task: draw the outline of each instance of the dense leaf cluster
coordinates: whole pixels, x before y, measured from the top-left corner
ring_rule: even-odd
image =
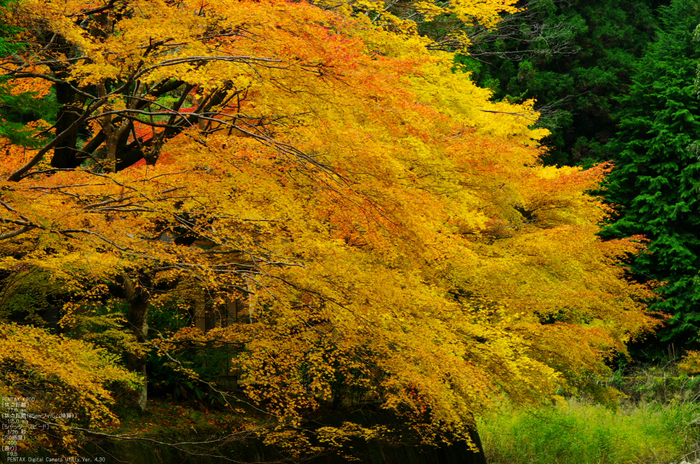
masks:
[[[542,115],[538,123],[553,132],[545,141],[550,150],[542,157],[546,163],[589,165],[596,161],[613,160],[615,168],[605,184],[607,201],[617,212],[602,236],[608,238],[644,235],[649,242],[648,251],[637,257],[630,257],[630,273],[640,282],[655,281],[662,299],[651,307],[671,317],[656,337],[638,345],[638,354],[657,356],[667,344],[685,348],[696,347],[700,322],[696,311],[699,242],[698,237],[698,99],[693,86],[699,45],[691,36],[700,20],[695,2],[685,1],[662,2],[590,1],[562,2],[544,0],[529,2],[526,11],[509,16],[493,31],[475,35],[475,45],[470,56],[459,57],[457,61],[462,69],[471,70],[476,81],[493,89],[495,98],[517,101],[522,98],[536,98]]]
[[[26,49],[0,61],[9,95],[33,98],[57,110],[16,114],[13,119],[34,133],[31,141],[0,139],[0,283],[7,300],[0,314],[2,331],[14,331],[8,320],[39,326],[38,313],[56,308],[61,335],[33,328],[16,333],[33,341],[0,354],[17,368],[0,379],[0,388],[21,396],[36,378],[47,385],[35,391],[47,401],[66,375],[56,359],[69,359],[75,349],[107,366],[108,377],[84,373],[97,396],[81,406],[88,419],[63,425],[107,426],[99,417],[116,417],[111,400],[120,392],[119,408],[148,408],[148,391],[205,407],[221,407],[236,417],[238,426],[293,454],[330,451],[357,440],[417,445],[471,439],[475,415],[501,394],[521,403],[550,401],[562,387],[570,391],[588,388],[609,371],[605,361],[656,324],[643,310],[652,293],[646,285],[627,281],[619,260],[640,250],[639,237],[602,241],[597,235],[608,208],[591,193],[610,169],[602,165],[586,170],[542,165],[539,141],[549,132],[531,126],[538,116],[532,102],[494,101],[464,73],[453,73],[454,54],[443,50],[470,40],[458,31],[492,25],[512,2],[417,2],[406,7],[373,1],[317,2],[219,0],[201,5],[165,1],[19,0],[7,20],[25,29]],[[430,40],[415,33],[418,28],[446,16],[458,24]],[[34,349],[43,337],[56,353],[34,368]],[[365,421],[353,413],[360,408],[391,419],[382,423]]]
[[[678,347],[690,348],[697,343],[700,329],[700,315],[696,309],[700,299],[696,277],[700,269],[700,202],[697,189],[700,182],[700,165],[698,145],[700,138],[700,105],[694,89],[695,64],[700,55],[700,45],[691,35],[700,20],[700,10],[695,2],[678,0],[661,9],[661,25],[658,35],[637,68],[628,94],[617,98],[621,107],[619,132],[609,148],[616,156],[616,167],[606,181],[606,198],[617,210],[616,221],[604,230],[603,237],[620,237],[643,233],[650,241],[647,252],[631,260],[631,270],[641,280],[656,280],[665,284],[659,289],[664,298],[652,307],[673,317],[658,333],[660,344],[656,348],[672,342]]]

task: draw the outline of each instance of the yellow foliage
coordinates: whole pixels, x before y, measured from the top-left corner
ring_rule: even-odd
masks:
[[[696,351],[688,351],[682,360],[678,365],[682,372],[688,374],[695,374],[700,373],[700,352]]]
[[[242,347],[235,360],[246,399],[276,419],[267,441],[306,444],[305,420],[323,408],[372,404],[395,413],[427,443],[468,437],[474,415],[499,393],[523,403],[551,399],[558,387],[584,370],[602,370],[604,355],[653,325],[642,309],[649,289],[626,281],[616,261],[638,248],[634,240],[601,242],[595,235],[606,210],[587,192],[604,176],[604,166],[585,171],[540,167],[538,142],[546,133],[530,128],[537,118],[532,101],[519,105],[491,102],[489,91],[476,87],[465,74],[453,73],[450,54],[430,52],[425,41],[402,26],[403,35],[352,16],[355,10],[379,12],[382,2],[352,2],[331,12],[304,2],[220,0],[193,7],[186,2],[132,1],[87,20],[92,1],[22,0],[16,21],[32,31],[60,34],[77,56],[61,57],[66,82],[95,98],[74,103],[92,137],[123,144],[117,158],[139,148],[145,161],[116,172],[96,149],[82,168],[53,170],[45,165],[54,144],[32,152],[10,147],[0,166],[1,269],[11,274],[19,265],[46,270],[83,298],[65,307],[67,317],[77,321],[84,302],[100,300],[85,288],[86,278],[109,281],[134,268],[158,282],[182,283],[170,295],[195,287],[220,302],[246,298],[247,320],[205,333],[189,328],[161,342],[162,353],[178,342],[227,342]],[[442,8],[489,25],[515,2],[462,0],[441,6],[423,1],[414,5],[430,17]],[[320,441],[336,445],[354,436],[370,439],[380,431],[351,422],[321,431]],[[108,397],[95,377],[88,377],[96,390],[74,400],[92,408]],[[12,356],[34,356],[28,347]],[[197,300],[195,291],[181,301]],[[110,136],[124,128],[125,137]]]
[[[33,327],[2,323],[0,327],[0,389],[5,397],[13,396],[33,399],[28,404],[26,412],[37,417],[28,419],[32,427],[32,440],[40,440],[54,433],[56,428],[62,431],[64,439],[74,441],[67,426],[101,426],[108,423],[117,423],[118,419],[109,408],[114,404],[114,399],[107,386],[116,382],[130,389],[139,388],[140,379],[117,364],[116,357],[85,342],[63,338]],[[50,423],[52,427],[45,428],[42,423]]]

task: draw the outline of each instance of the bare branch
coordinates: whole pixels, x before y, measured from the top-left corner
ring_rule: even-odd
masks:
[[[31,230],[35,228],[35,226],[32,226],[28,225],[7,233],[0,234],[0,240],[3,240],[15,237]]]

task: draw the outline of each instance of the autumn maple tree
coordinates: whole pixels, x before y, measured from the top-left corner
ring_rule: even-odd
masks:
[[[474,415],[500,394],[522,402],[547,401],[562,384],[576,389],[605,369],[604,358],[653,325],[642,309],[650,291],[625,279],[617,259],[640,248],[636,238],[603,242],[594,235],[608,211],[589,194],[607,172],[604,166],[586,170],[540,166],[538,142],[547,132],[530,128],[537,118],[532,101],[521,105],[491,102],[489,91],[476,87],[465,74],[453,74],[451,53],[429,51],[430,40],[418,36],[400,11],[377,13],[381,5],[375,2],[311,3],[279,1],[69,1],[23,0],[11,6],[4,20],[21,28],[25,50],[5,58],[1,65],[11,87],[43,89],[35,96],[59,103],[55,119],[28,122],[39,148],[3,141],[0,194],[0,268],[8,304],[0,309],[6,321],[33,315],[31,304],[60,305],[62,336],[40,333],[67,357],[77,342],[96,351],[116,380],[137,390],[139,406],[146,407],[147,357],[161,357],[175,364],[178,347],[222,343],[237,347],[231,362],[239,380],[229,392],[181,366],[180,370],[219,392],[251,424],[261,411],[274,420],[261,432],[267,441],[299,450],[338,446],[350,438],[400,440],[390,426],[352,422],[322,425],[322,411],[375,407],[399,417],[418,442],[433,443],[469,438]],[[452,5],[460,19],[490,24],[515,2],[462,2]],[[207,331],[171,321],[200,310],[225,314],[233,304],[244,315]],[[23,394],[28,384],[19,370],[0,379],[4,390]],[[30,354],[19,347],[16,355],[0,351],[0,364],[29,365]],[[32,371],[50,385],[62,381],[43,363]],[[33,278],[53,287],[33,299],[26,299]],[[410,7],[428,21],[436,4],[418,1]],[[89,396],[101,400],[85,404],[102,412],[110,399],[107,393]],[[0,326],[14,337],[38,336],[7,323]],[[86,426],[99,426],[99,413],[81,418]],[[108,386],[110,379],[100,376],[90,386]],[[86,375],[94,375],[94,364],[82,363]]]

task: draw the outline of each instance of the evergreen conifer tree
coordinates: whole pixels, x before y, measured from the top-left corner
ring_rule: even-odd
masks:
[[[629,94],[620,98],[620,129],[615,140],[609,146],[616,158],[615,167],[607,181],[607,200],[617,211],[616,220],[603,231],[603,237],[614,238],[643,234],[650,240],[647,252],[631,261],[631,271],[641,281],[658,280],[663,299],[651,307],[672,316],[658,333],[658,340],[645,346],[648,354],[659,353],[667,344],[674,343],[676,347],[688,347],[699,340],[700,320],[700,295],[694,283],[700,267],[700,203],[696,189],[700,181],[700,167],[698,145],[700,138],[700,104],[693,89],[695,63],[700,54],[700,45],[692,39],[693,30],[700,20],[700,5],[694,0],[674,0],[669,6],[660,8],[661,28],[656,40],[650,47],[635,73]]]
[[[473,73],[473,77],[480,85],[493,89],[495,98],[511,101],[534,98],[542,115],[537,124],[551,130],[552,134],[543,141],[549,150],[543,160],[547,164],[570,165],[587,165],[612,158],[615,154],[607,150],[606,144],[615,134],[615,97],[627,92],[635,65],[655,35],[656,24],[655,9],[661,4],[668,4],[667,0],[531,0],[522,4],[528,9],[505,18],[495,30],[474,35],[475,44],[468,56],[459,57],[458,61]]]

